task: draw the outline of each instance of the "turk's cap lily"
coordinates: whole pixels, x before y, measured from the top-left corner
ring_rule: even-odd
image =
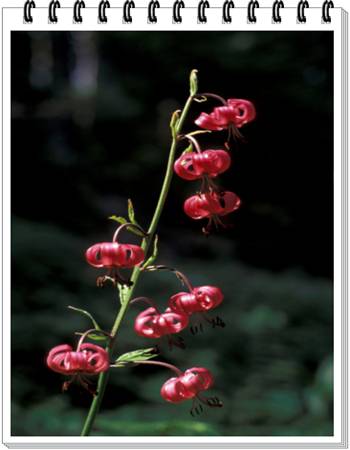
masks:
[[[231,124],[237,128],[240,128],[244,125],[254,120],[256,116],[256,111],[252,102],[242,99],[228,99],[226,105],[214,108],[212,112],[209,114],[202,112],[199,117],[195,121],[196,125],[202,128],[214,131],[220,131],[229,128]]]

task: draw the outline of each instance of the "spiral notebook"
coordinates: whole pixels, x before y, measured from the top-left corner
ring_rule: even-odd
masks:
[[[348,4],[344,1],[230,0],[28,0],[2,1],[2,272],[3,276],[2,341],[2,444],[8,448],[328,449],[348,447]]]

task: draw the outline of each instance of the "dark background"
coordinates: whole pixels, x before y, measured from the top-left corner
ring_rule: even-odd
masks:
[[[158,262],[183,269],[195,285],[218,284],[226,294],[224,302],[217,312],[227,322],[224,329],[205,328],[205,333],[194,336],[185,330],[186,351],[165,349],[162,358],[183,368],[205,365],[215,374],[216,383],[211,392],[221,398],[226,406],[220,410],[208,410],[195,419],[189,415],[190,401],[177,406],[163,402],[158,389],[171,374],[165,370],[145,367],[114,369],[94,432],[98,435],[332,435],[332,370],[333,184],[333,33],[321,32],[14,32],[12,36],[12,425],[14,435],[78,435],[91,398],[88,393],[75,384],[65,395],[60,393],[62,378],[45,367],[46,352],[55,345],[75,342],[74,332],[90,328],[89,320],[66,308],[69,304],[89,310],[107,330],[117,309],[116,294],[111,285],[99,290],[94,281],[99,272],[86,264],[83,252],[93,243],[110,240],[116,224],[106,218],[112,214],[125,215],[127,198],[132,197],[139,223],[148,226],[160,189],[170,142],[169,121],[172,111],[182,107],[188,95],[189,70],[198,68],[200,91],[214,92],[228,98],[248,98],[257,108],[257,120],[242,129],[246,142],[236,144],[232,151],[233,167],[219,179],[221,184],[242,198],[242,208],[230,216],[233,227],[206,238],[200,233],[201,224],[187,218],[182,211],[183,200],[197,189],[199,184],[175,178],[159,226],[160,250]],[[153,297],[161,307],[181,287],[172,275],[152,273],[143,276],[135,294]],[[153,341],[135,336],[131,325],[141,306],[131,307],[120,333],[118,353],[153,345]],[[224,132],[199,139],[204,147],[218,148],[226,140]],[[194,105],[185,130],[195,129],[193,121],[202,110],[210,111],[215,102]]]

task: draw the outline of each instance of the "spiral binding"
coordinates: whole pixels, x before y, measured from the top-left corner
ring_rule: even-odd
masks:
[[[206,8],[209,8],[210,6],[208,0],[201,0],[198,5],[197,14],[197,19],[198,23],[207,23],[207,18],[205,12]]]
[[[31,9],[34,8],[35,8],[35,4],[33,0],[28,0],[25,2],[24,9],[24,22],[27,23],[31,23],[33,22],[33,18],[31,14]]]
[[[298,23],[306,23],[305,8],[309,8],[309,4],[307,0],[302,0],[298,3],[297,10],[297,19]]]
[[[81,9],[84,8],[85,8],[85,4],[83,0],[77,0],[74,5],[73,10],[73,21],[76,23],[82,23],[83,21],[81,14]]]
[[[176,23],[182,23],[182,18],[180,12],[181,8],[184,8],[185,6],[183,0],[176,0],[173,5],[173,22]]]
[[[334,8],[334,5],[332,0],[327,0],[323,3],[322,8],[322,22],[325,23],[331,23],[331,18],[329,14],[329,10],[330,8]]]
[[[281,23],[282,20],[280,14],[280,9],[283,8],[284,8],[284,4],[282,0],[275,0],[272,10],[272,19],[274,23]]]
[[[133,8],[135,8],[135,4],[133,0],[126,0],[123,6],[123,23],[132,23],[131,10]]]
[[[107,23],[108,20],[106,14],[106,8],[110,8],[110,4],[108,0],[103,0],[99,3],[98,12],[98,19],[99,23]]]
[[[223,17],[223,23],[231,23],[232,21],[230,10],[232,8],[234,8],[234,4],[232,0],[225,0],[224,4],[223,5],[223,9],[222,13]]]
[[[259,8],[259,4],[257,0],[251,0],[248,5],[248,22],[251,23],[256,23],[257,20],[255,14],[255,9],[258,8]]]
[[[223,23],[232,23],[231,11],[235,6],[233,0],[224,0],[222,8],[222,19]],[[200,0],[197,9],[197,17],[198,23],[207,23],[206,9],[210,8],[209,0]],[[58,23],[57,11],[61,6],[59,0],[51,0],[48,7],[48,13],[49,23]],[[184,0],[175,0],[172,9],[172,13],[173,23],[182,23],[181,9],[185,8]],[[34,0],[26,0],[23,9],[23,13],[24,23],[33,24],[32,9],[36,7]],[[98,19],[99,23],[107,23],[108,19],[106,13],[106,9],[111,7],[109,0],[100,0],[98,7]],[[285,7],[283,0],[274,0],[272,7],[272,21],[275,23],[281,23],[282,19],[280,13],[280,9]],[[151,0],[148,5],[148,13],[147,18],[149,23],[157,23],[156,9],[160,8],[159,0]],[[308,0],[300,0],[297,6],[297,22],[302,24],[306,23],[305,9],[309,8],[309,4]],[[73,7],[73,19],[74,23],[83,23],[81,11],[85,6],[84,0],[76,0]],[[134,0],[126,0],[123,5],[123,23],[132,23],[131,9],[135,8]],[[325,0],[322,5],[322,23],[331,23],[330,9],[334,7],[333,0]],[[249,23],[256,23],[257,19],[255,13],[256,8],[259,8],[258,0],[250,0],[247,7],[247,18]]]
[[[160,5],[158,0],[151,0],[151,1],[148,6],[148,23],[157,23],[157,17],[155,13],[156,9],[157,9],[161,6]]]
[[[52,0],[49,5],[48,12],[49,22],[52,23],[57,23],[58,21],[58,19],[56,13],[56,9],[61,7],[61,6],[58,0]]]

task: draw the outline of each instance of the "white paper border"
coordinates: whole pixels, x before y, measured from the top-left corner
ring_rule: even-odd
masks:
[[[57,24],[49,24],[47,6],[41,6],[39,0],[32,13],[34,22],[30,25],[23,22],[23,8],[2,6],[2,138],[2,205],[3,257],[2,261],[3,291],[3,381],[2,435],[4,444],[10,448],[69,448],[115,448],[239,448],[244,449],[281,448],[348,448],[348,380],[347,376],[348,362],[348,311],[347,307],[348,289],[348,164],[347,149],[348,103],[347,78],[348,52],[347,13],[339,7],[331,10],[332,23],[324,24],[321,20],[321,8],[310,8],[305,11],[307,24],[297,24],[295,6],[281,9],[282,23],[273,24],[271,7],[261,7],[256,10],[257,24],[247,24],[247,7],[239,6],[231,10],[232,24],[223,24],[221,2],[212,2],[207,12],[207,24],[196,24],[197,2],[186,2],[186,7],[181,12],[183,19],[181,24],[172,24],[172,2],[167,2],[157,10],[158,21],[154,24],[147,23],[147,3],[143,0],[138,1],[138,7],[132,10],[133,22],[129,24],[122,24],[122,5],[107,10],[108,24],[97,23],[97,2],[84,1],[87,6],[83,11],[83,24],[73,24],[71,3],[63,0],[57,14],[59,19]],[[37,31],[41,30],[76,31],[115,31],[129,30],[138,31],[230,31],[273,31],[334,31],[334,319],[334,437],[153,437],[13,437],[10,433],[10,302],[11,295],[10,276],[10,233],[11,201],[10,197],[11,101],[10,55],[11,32],[15,30]]]

